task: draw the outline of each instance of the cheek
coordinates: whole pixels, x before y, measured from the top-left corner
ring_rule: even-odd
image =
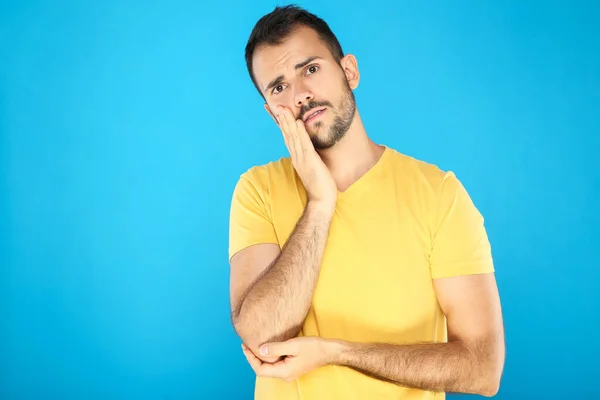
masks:
[[[294,105],[293,97],[290,90],[286,90],[285,92],[280,94],[275,97],[271,98],[267,103],[274,115],[278,107],[282,106],[287,108],[292,109]]]
[[[331,74],[318,73],[313,76],[311,87],[321,94],[325,95],[335,93],[340,89],[339,85],[339,81],[338,77]]]
[[[338,85],[337,85],[329,79],[316,80],[316,78],[312,87],[315,89],[313,91],[314,99],[319,102],[328,102],[334,111],[337,111],[340,103],[342,92],[342,88]]]
[[[280,102],[271,100],[266,102],[272,115],[274,119],[279,119],[279,117],[277,114],[277,108],[282,105]]]

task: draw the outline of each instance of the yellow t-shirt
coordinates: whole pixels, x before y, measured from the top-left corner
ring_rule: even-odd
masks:
[[[447,338],[445,318],[436,299],[431,279],[494,271],[490,246],[482,218],[462,185],[452,172],[444,172],[434,165],[412,158],[387,147],[376,165],[339,196],[312,303],[301,333],[305,336],[318,336],[357,342],[382,342],[404,344],[418,342],[445,342]],[[231,208],[229,257],[245,247],[260,243],[275,243],[282,246],[292,232],[306,205],[306,192],[289,159],[283,158],[277,161],[251,168],[242,175],[235,189]],[[256,378],[255,398],[259,400],[299,400],[404,399],[408,400],[443,399],[445,394],[405,388],[370,377],[347,367],[326,366],[313,371],[290,383],[274,378]]]

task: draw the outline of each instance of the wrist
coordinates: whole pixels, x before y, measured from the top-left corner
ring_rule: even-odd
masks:
[[[335,201],[317,200],[309,200],[306,207],[309,211],[323,217],[323,218],[330,219],[332,218],[335,211],[336,203]]]
[[[327,365],[347,365],[347,355],[351,348],[352,344],[348,342],[342,340],[334,339],[324,339],[325,345],[324,347],[325,361]]]

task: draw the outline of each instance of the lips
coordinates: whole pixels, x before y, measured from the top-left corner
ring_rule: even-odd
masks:
[[[327,109],[324,108],[320,108],[318,109],[312,110],[305,114],[306,115],[304,121],[306,123],[307,123],[319,116]]]

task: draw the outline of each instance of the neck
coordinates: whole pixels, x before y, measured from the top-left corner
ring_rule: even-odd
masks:
[[[344,191],[375,165],[383,153],[385,148],[374,143],[368,136],[365,129],[357,109],[353,122],[348,131],[342,139],[331,148],[319,151],[320,156],[329,169],[338,187],[338,191]]]

